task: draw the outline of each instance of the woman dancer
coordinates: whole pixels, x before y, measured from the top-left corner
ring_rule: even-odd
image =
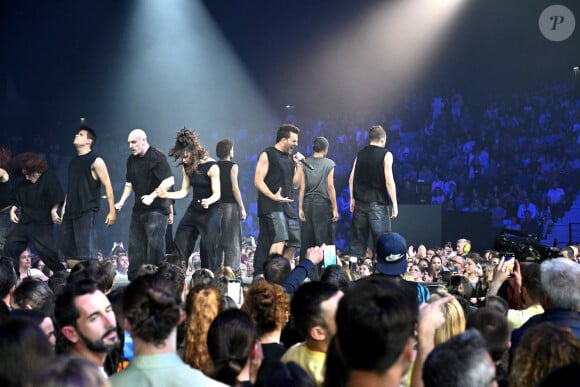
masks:
[[[214,272],[221,264],[216,253],[219,240],[222,211],[220,200],[220,177],[219,168],[216,161],[210,157],[207,151],[200,143],[196,133],[184,128],[178,131],[174,147],[170,150],[168,155],[176,160],[182,167],[183,180],[181,190],[173,192],[168,192],[162,188],[157,188],[157,193],[161,198],[180,199],[185,198],[193,187],[193,198],[178,226],[174,240],[176,252],[180,255],[183,261],[187,261],[194,248],[196,240],[200,236],[200,256],[202,268],[208,268]]]

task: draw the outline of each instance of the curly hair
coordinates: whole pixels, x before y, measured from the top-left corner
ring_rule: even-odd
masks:
[[[170,150],[168,154],[171,157],[176,161],[183,158],[184,153],[191,153],[192,163],[185,165],[182,160],[177,164],[183,166],[187,175],[191,175],[194,173],[200,173],[197,169],[202,159],[208,157],[209,153],[201,144],[195,131],[191,131],[184,127],[184,128],[178,131],[175,144]]]
[[[514,359],[510,380],[510,387],[534,386],[546,375],[552,371],[570,364],[576,363],[580,357],[580,340],[577,339],[569,327],[554,324],[546,322],[537,325],[531,328],[523,335],[521,343],[516,352]]]
[[[222,299],[218,290],[213,286],[206,284],[201,284],[193,287],[188,294],[186,301],[187,325],[183,360],[192,367],[200,370],[209,376],[213,371],[213,364],[207,350],[207,333],[211,324],[222,308]]]
[[[126,289],[123,296],[123,312],[131,327],[133,335],[148,343],[156,345],[161,345],[169,336],[179,323],[180,315],[181,301],[174,291],[173,284],[165,278],[156,274],[149,274],[137,278],[130,283]]]
[[[13,157],[10,164],[12,172],[21,175],[23,171],[26,173],[38,173],[42,174],[48,169],[48,165],[47,161],[43,159],[41,155],[31,152],[24,152],[26,153],[21,153]]]
[[[289,297],[284,288],[279,285],[270,283],[266,281],[260,281],[253,284],[249,287],[241,309],[246,312],[253,318],[257,325],[258,333],[261,335],[283,327],[287,319],[290,301]]]

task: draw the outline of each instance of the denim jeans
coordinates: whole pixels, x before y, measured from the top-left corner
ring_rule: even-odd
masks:
[[[374,253],[378,240],[383,233],[391,231],[390,210],[390,206],[375,202],[367,203],[359,201],[355,201],[355,206],[352,223],[350,242],[350,254],[359,257],[364,257],[369,239],[369,233],[372,238],[372,244],[371,248]]]
[[[98,252],[96,221],[98,213],[93,211],[87,211],[77,218],[73,219],[64,219],[60,227],[59,242],[60,249],[66,259],[83,260],[92,259],[96,259]]]
[[[221,232],[217,250],[217,256],[220,261],[223,255],[224,262],[224,266],[230,266],[235,273],[239,271],[241,256],[241,250],[242,234],[240,218],[240,211],[237,203],[222,203],[223,214],[221,222]]]
[[[305,257],[306,252],[308,248],[324,244],[332,246],[335,242],[335,224],[332,220],[332,206],[328,199],[318,198],[304,198],[303,208],[306,219],[301,225],[301,250],[300,254],[301,260]]]
[[[133,211],[130,224],[129,233],[129,241],[128,252],[129,260],[128,279],[131,281],[136,278],[139,267],[144,264],[150,264],[157,265],[161,262],[165,255],[165,236],[168,219],[168,216],[156,211],[137,212]]]
[[[218,260],[217,252],[217,248],[219,240],[222,214],[222,210],[220,206],[215,205],[207,209],[199,209],[189,206],[179,224],[176,233],[174,241],[176,251],[186,263],[193,250],[198,236],[200,237],[200,253],[201,267],[215,271],[221,264],[221,260]]]

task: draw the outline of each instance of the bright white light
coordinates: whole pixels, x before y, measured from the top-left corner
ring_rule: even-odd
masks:
[[[328,33],[325,38],[301,67],[302,71],[307,72],[311,69],[317,69],[310,76],[309,87],[319,87],[327,96],[342,95],[347,96],[348,102],[367,108],[383,101],[390,96],[400,95],[400,88],[408,85],[428,68],[433,56],[445,49],[444,42],[464,1],[460,0],[401,0],[385,2],[348,26],[334,33]],[[297,71],[293,68],[286,71]]]

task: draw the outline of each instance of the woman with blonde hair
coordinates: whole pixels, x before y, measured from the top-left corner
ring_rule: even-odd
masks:
[[[435,331],[435,345],[442,343],[459,334],[465,331],[466,323],[465,315],[461,305],[456,298],[446,303],[442,304],[441,308],[445,317],[445,322]],[[438,294],[432,294],[428,302],[431,303],[447,296],[446,292],[441,292]]]
[[[183,360],[192,367],[200,370],[209,376],[213,371],[213,365],[207,350],[207,333],[212,322],[222,309],[222,298],[220,292],[213,286],[206,284],[194,286],[190,291],[186,299],[187,327],[185,341]]]

